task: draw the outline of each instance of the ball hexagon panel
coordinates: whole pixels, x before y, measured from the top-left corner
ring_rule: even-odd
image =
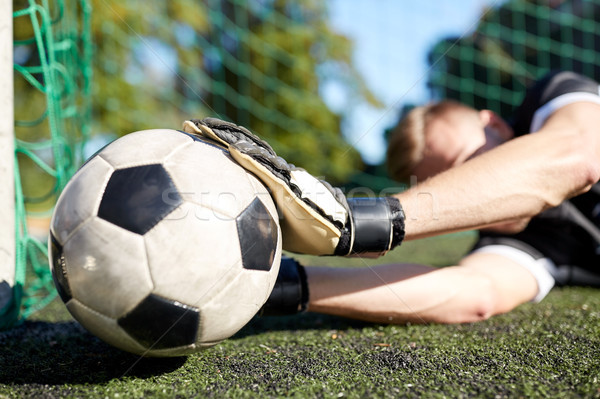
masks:
[[[169,156],[169,154],[181,146],[187,145],[194,141],[191,137],[175,130],[165,129],[151,129],[132,133],[123,136],[107,146],[98,154],[115,168],[122,168],[143,165],[150,163],[160,163]]]
[[[255,192],[255,197],[260,198],[263,203],[273,218],[278,221],[279,219],[278,213],[270,192],[261,181],[257,179],[254,175],[249,173],[247,177],[249,181],[254,188]]]
[[[231,158],[228,152],[212,144],[195,141],[189,145],[178,149],[171,154],[163,164],[173,179],[180,192],[183,199],[215,210],[219,213],[234,218],[251,203],[255,195],[255,190],[248,178],[249,174]]]
[[[245,270],[236,279],[231,281],[229,285],[217,293],[210,302],[203,304],[201,313],[200,332],[200,341],[205,342],[216,342],[228,338],[237,332],[253,318],[266,300],[274,283],[279,267],[280,252],[278,253],[275,264],[270,273]],[[223,304],[236,304],[229,312],[224,309]]]
[[[270,295],[274,286],[279,269],[281,260],[281,252],[279,249],[275,255],[274,263],[269,273],[258,273],[253,270],[243,270],[240,279],[245,282],[242,286],[238,287],[238,295],[247,298],[253,298],[260,308],[266,302]]]
[[[106,184],[114,169],[107,162],[100,158],[94,157],[89,160],[87,164],[80,169],[68,183],[63,191],[63,193],[58,200],[53,215],[50,229],[58,243],[64,244],[75,229],[84,222],[95,215]]]
[[[247,174],[248,179],[254,188],[256,193],[255,195],[262,203],[271,217],[274,224],[275,224],[277,237],[277,242],[276,246],[280,249],[282,244],[282,238],[281,229],[279,223],[279,215],[277,209],[270,193],[261,181],[259,181],[253,174]]]
[[[148,349],[168,349],[195,344],[197,336],[200,316],[198,308],[151,294],[127,314],[118,319],[118,324],[138,342]]]
[[[269,271],[272,266],[279,238],[279,229],[276,223],[261,200],[257,196],[249,206],[240,213],[236,219],[237,230],[241,249],[242,263],[244,268],[256,270]]]
[[[148,266],[155,284],[154,293],[166,298],[175,298],[190,305],[199,306],[211,299],[215,292],[219,290],[237,276],[242,269],[240,248],[237,236],[236,224],[234,220],[213,210],[185,202],[181,206],[144,236],[149,262]]]
[[[138,354],[144,354],[147,349],[137,342],[123,330],[119,326],[116,319],[110,318],[95,311],[84,305],[76,299],[71,299],[66,305],[69,311],[73,316],[77,320],[90,332],[106,342],[123,350]]]
[[[151,292],[153,285],[147,266],[147,260],[143,237],[125,230],[99,218],[95,217],[80,227],[63,246],[63,251],[65,255],[67,274],[72,296],[96,311],[112,318],[118,318],[132,309]]]
[[[65,258],[62,245],[56,240],[52,232],[50,232],[48,245],[49,249],[50,267],[51,267],[53,280],[57,291],[60,297],[66,304],[72,297],[67,274]]]
[[[103,219],[132,232],[142,235],[151,229],[166,216],[181,204],[181,198],[168,173],[160,164],[150,164],[115,170],[109,179],[98,210],[98,216]]]

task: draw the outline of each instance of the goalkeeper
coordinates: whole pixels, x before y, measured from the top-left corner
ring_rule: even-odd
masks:
[[[540,301],[554,284],[600,285],[599,260],[600,232],[593,221],[600,213],[595,183],[600,179],[600,101],[598,83],[569,72],[550,74],[529,90],[511,126],[490,111],[477,111],[456,103],[446,102],[413,110],[399,125],[389,143],[388,163],[394,177],[403,179],[413,175],[426,180],[404,192],[387,198],[371,199],[345,199],[341,192],[277,157],[270,147],[245,129],[215,119],[187,121],[183,126],[186,131],[208,137],[228,146],[233,157],[244,167],[257,175],[270,189],[281,212],[284,249],[294,252],[322,255],[382,255],[405,240],[475,228],[486,228],[476,248],[456,266],[439,269],[414,264],[388,265],[359,269],[304,267],[292,259],[283,259],[277,283],[263,310],[265,314],[288,314],[306,310],[384,323],[435,322],[450,323],[475,321],[508,311],[526,301]]]

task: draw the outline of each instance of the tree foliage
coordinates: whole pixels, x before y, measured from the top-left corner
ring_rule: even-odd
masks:
[[[101,0],[92,0],[93,8],[92,32],[95,45],[94,91],[93,95],[95,130],[119,135],[146,128],[179,128],[185,118],[214,116],[246,126],[271,143],[277,152],[289,161],[330,179],[342,181],[361,164],[358,154],[344,139],[341,133],[342,117],[327,107],[320,94],[320,86],[328,79],[342,81],[350,87],[351,94],[377,105],[377,101],[368,90],[352,65],[352,42],[329,27],[326,6],[320,1],[266,0],[262,1],[216,0],[195,1],[189,0],[108,2]]]

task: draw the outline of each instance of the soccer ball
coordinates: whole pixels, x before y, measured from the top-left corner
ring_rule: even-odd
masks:
[[[281,237],[276,208],[267,190],[256,178],[233,161],[227,150],[216,144],[176,130],[158,129],[131,133],[111,143],[87,161],[68,183],[58,200],[51,221],[49,251],[53,278],[59,294],[71,314],[89,331],[110,344],[127,351],[146,356],[177,356],[189,354],[213,345],[233,335],[253,317],[268,298],[277,277],[281,255]]]

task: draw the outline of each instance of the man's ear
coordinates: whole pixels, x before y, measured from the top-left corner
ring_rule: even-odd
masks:
[[[485,109],[479,111],[479,118],[485,128],[486,127],[488,126],[493,127],[497,122],[497,118],[500,118],[499,117],[495,112],[490,110]]]
[[[484,128],[487,127],[494,129],[499,135],[499,136],[505,140],[509,140],[515,136],[512,129],[508,123],[496,113],[490,110],[485,109],[479,111],[479,117],[482,124]]]

